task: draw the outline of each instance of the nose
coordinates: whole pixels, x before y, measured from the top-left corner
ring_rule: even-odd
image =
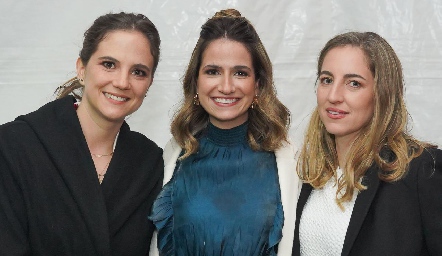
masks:
[[[336,81],[329,87],[327,98],[329,102],[334,103],[338,103],[343,102],[344,89],[345,85]]]
[[[121,90],[126,90],[130,88],[129,76],[127,73],[123,72],[119,72],[115,77],[113,81],[113,86],[120,89]]]
[[[228,75],[223,75],[222,77],[221,75],[220,81],[218,85],[218,91],[224,94],[230,94],[235,92],[235,87],[231,77]]]

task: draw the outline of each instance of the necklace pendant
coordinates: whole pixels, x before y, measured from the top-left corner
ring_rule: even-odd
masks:
[[[108,154],[97,154],[91,153],[93,157],[94,156],[98,158],[100,158],[106,156],[112,156],[113,154],[113,152],[112,152]]]
[[[105,174],[98,174],[98,179],[100,184],[101,184],[104,178]]]

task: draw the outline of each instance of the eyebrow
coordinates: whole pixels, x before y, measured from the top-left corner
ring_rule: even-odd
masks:
[[[232,68],[233,69],[243,69],[252,70],[251,68],[245,65],[237,65]],[[214,64],[210,64],[208,65],[203,66],[203,70],[205,68],[215,68],[217,69],[222,67]]]
[[[348,74],[346,74],[345,73],[344,78],[354,78],[356,77],[361,79],[366,80],[365,78],[360,75],[352,73]],[[327,71],[321,71],[319,75],[323,75],[323,74],[331,76],[333,76],[333,74],[331,72]]]
[[[252,69],[250,67],[243,65],[238,65],[233,67],[235,68],[233,69],[246,69],[251,71]]]
[[[104,56],[97,58],[100,60],[108,60],[118,63],[120,62],[116,59],[110,56]],[[140,69],[144,69],[148,71],[150,71],[150,68],[147,66],[143,64],[139,63],[140,64],[135,64],[134,67]]]

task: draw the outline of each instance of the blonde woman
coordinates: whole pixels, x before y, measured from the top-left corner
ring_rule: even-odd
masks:
[[[317,105],[310,122],[298,164],[298,172],[304,182],[298,202],[297,221],[292,255],[442,255],[442,186],[442,151],[415,139],[406,130],[407,112],[404,102],[404,89],[401,63],[390,45],[380,36],[371,32],[362,33],[350,32],[339,35],[328,41],[320,54],[318,63]]]

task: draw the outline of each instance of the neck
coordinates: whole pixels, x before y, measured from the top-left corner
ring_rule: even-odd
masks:
[[[102,155],[112,153],[115,139],[121,127],[122,123],[106,122],[96,122],[97,119],[90,116],[87,110],[80,104],[77,110],[77,115],[79,119],[80,124],[91,154],[98,154]]]
[[[355,139],[356,138],[341,137],[337,137],[339,138],[335,138],[336,149],[338,157],[339,166],[343,169],[345,165],[348,151],[353,143]]]

